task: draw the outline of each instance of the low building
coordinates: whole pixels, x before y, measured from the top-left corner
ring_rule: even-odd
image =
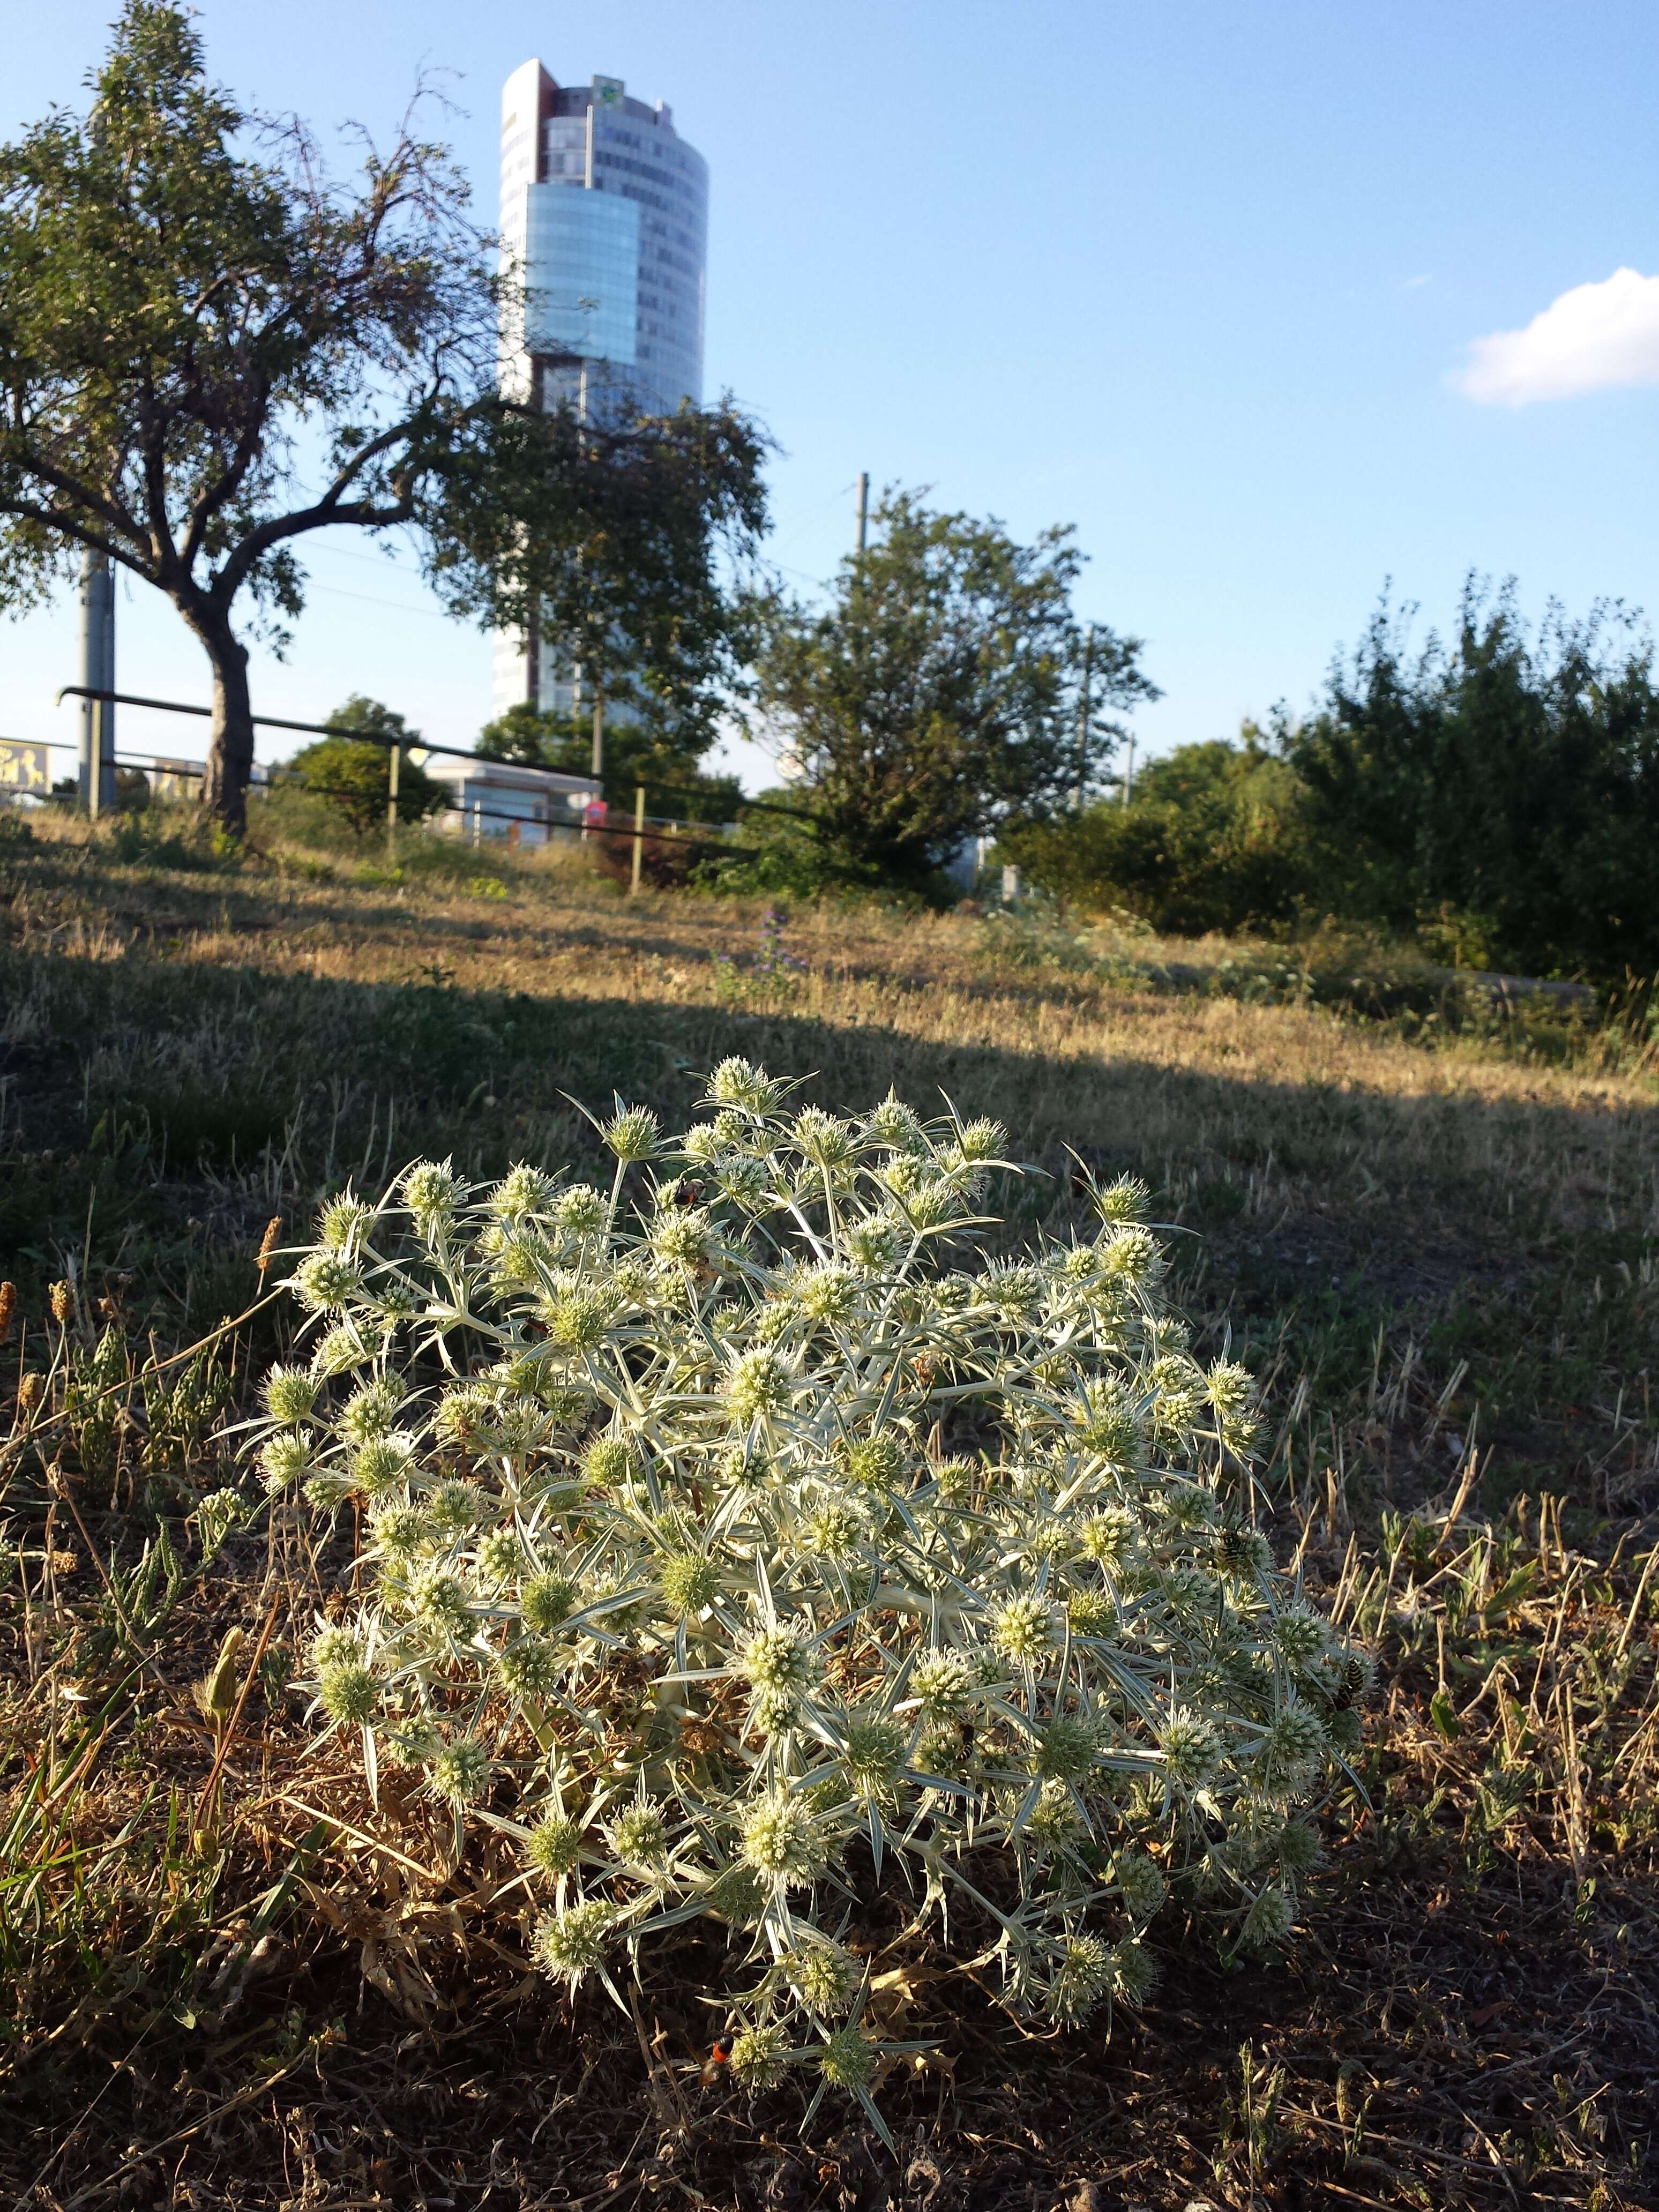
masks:
[[[449,787],[451,802],[433,817],[433,828],[481,843],[490,839],[523,845],[544,845],[559,833],[575,834],[591,821],[605,818],[601,787],[595,780],[538,768],[422,752],[412,748],[410,756],[428,777]]]

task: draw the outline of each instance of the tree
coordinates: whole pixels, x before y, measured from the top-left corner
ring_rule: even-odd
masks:
[[[1164,932],[1188,935],[1292,921],[1312,888],[1304,788],[1261,730],[1247,720],[1237,744],[1218,739],[1185,745],[1146,763],[1137,776],[1130,805],[1112,798],[1048,822],[1030,824],[1006,836],[1006,848],[1037,884],[1084,907],[1125,907]]]
[[[1408,648],[1411,608],[1393,609],[1385,596],[1350,663],[1334,665],[1321,710],[1283,735],[1286,757],[1307,786],[1312,823],[1321,841],[1326,900],[1335,909],[1430,935],[1470,964],[1584,971],[1604,977],[1659,971],[1659,694],[1654,686],[1652,642],[1623,607],[1599,605],[1577,623],[1553,603],[1535,632],[1522,619],[1513,579],[1494,593],[1470,577],[1449,643],[1431,635],[1415,655]]]
[[[1067,528],[1048,529],[1030,547],[1018,544],[994,521],[929,511],[915,495],[895,489],[880,501],[871,548],[842,562],[828,608],[816,612],[775,594],[761,611],[757,690],[763,720],[797,764],[807,803],[821,835],[858,872],[918,881],[970,836],[1009,820],[1044,816],[1095,784],[1122,730],[1109,713],[1159,695],[1139,666],[1140,641],[1096,628],[1091,674],[1091,714],[1079,712],[1085,647],[1070,598],[1082,562]]]
[[[732,407],[592,425],[520,403],[497,386],[497,326],[514,285],[490,272],[488,239],[468,221],[466,189],[444,147],[417,133],[413,109],[388,154],[366,142],[359,184],[337,184],[305,125],[258,116],[206,81],[201,39],[178,0],[126,0],[87,117],[57,111],[0,153],[0,601],[21,608],[60,587],[83,552],[106,556],[167,594],[203,647],[212,672],[213,723],[203,802],[229,830],[240,830],[253,744],[244,629],[281,646],[304,598],[296,549],[310,532],[331,526],[414,532],[429,580],[452,613],[588,641],[597,639],[667,708],[708,721],[733,664],[721,549],[748,550],[764,525],[760,434]]]
[[[302,749],[288,765],[309,792],[324,799],[361,840],[386,820],[390,788],[390,753],[394,742],[400,752],[397,817],[400,823],[411,825],[446,805],[450,797],[447,787],[407,758],[404,748],[420,743],[420,732],[409,727],[402,714],[361,695],[354,695],[327,717],[325,726],[339,733]]]

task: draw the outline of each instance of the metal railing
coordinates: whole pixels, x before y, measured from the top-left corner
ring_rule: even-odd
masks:
[[[686,787],[654,784],[638,787],[640,797],[633,819],[614,824],[592,820],[586,808],[580,821],[525,816],[508,809],[486,807],[461,799],[432,811],[459,817],[463,826],[495,820],[542,832],[547,839],[560,830],[586,838],[626,839],[633,843],[633,885],[639,887],[644,842],[686,844],[705,852],[748,857],[757,848],[729,844],[722,836],[698,836],[678,829],[678,817],[647,817],[642,811],[643,793],[648,790],[667,796],[704,797]],[[254,714],[248,719],[256,726],[378,745],[388,751],[422,752],[507,768],[532,768],[536,765],[499,755],[417,738],[352,731],[286,718]],[[210,720],[213,710],[207,707],[71,684],[58,689],[53,705],[72,696]],[[204,767],[114,755],[115,765],[139,768],[150,775],[200,779],[206,772]],[[807,820],[799,811],[739,798],[743,810]],[[573,781],[592,785],[593,779],[572,776]],[[305,786],[303,775],[293,779]]]

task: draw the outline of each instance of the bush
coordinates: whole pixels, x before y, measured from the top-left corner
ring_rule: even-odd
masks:
[[[388,1761],[421,1778],[431,1801],[505,1839],[537,1907],[533,1954],[555,1980],[605,1982],[652,1939],[702,1916],[725,1927],[741,1967],[732,2069],[750,2087],[801,2066],[865,2100],[878,2051],[866,2024],[866,1952],[921,1909],[957,1956],[994,1954],[1013,2008],[1066,2026],[1145,1996],[1156,1971],[1144,1936],[1170,1885],[1229,1946],[1282,1941],[1320,1847],[1302,1808],[1355,1740],[1364,1663],[1273,1570],[1266,1541],[1239,1510],[1256,1433],[1243,1370],[1198,1364],[1161,1292],[1164,1259],[1133,1180],[1097,1191],[1101,1232],[1016,1263],[952,1264],[981,1217],[1005,1137],[988,1122],[924,1124],[892,1097],[860,1121],[785,1109],[785,1086],[733,1060],[709,1084],[710,1117],[666,1143],[649,1110],[618,1109],[603,1132],[617,1164],[608,1190],[520,1166],[489,1189],[422,1162],[374,1206],[348,1196],[328,1206],[291,1279],[317,1334],[310,1364],[266,1377],[265,1480],[328,1514],[349,1497],[367,1508],[366,1597],[315,1640],[306,1686],[325,1729],[361,1734],[370,1781]]]
[[[1294,919],[1313,884],[1298,779],[1247,724],[1238,745],[1219,740],[1185,746],[1144,767],[1129,805],[1107,799],[1073,814],[1004,834],[1000,846],[1040,888],[1093,912],[1124,908],[1163,933],[1193,935],[1281,925]]]
[[[1659,714],[1650,641],[1621,607],[1599,605],[1577,623],[1553,605],[1535,631],[1522,621],[1512,579],[1493,597],[1470,578],[1449,643],[1431,635],[1415,655],[1407,649],[1410,610],[1381,605],[1350,665],[1334,667],[1320,712],[1282,737],[1287,756],[1309,793],[1310,823],[1321,847],[1322,896],[1334,913],[1408,932],[1455,962],[1545,974],[1578,971],[1605,980],[1659,972]]]

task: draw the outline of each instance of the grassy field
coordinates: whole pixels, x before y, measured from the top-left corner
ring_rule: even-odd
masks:
[[[19,1291],[0,1369],[0,1958],[16,2001],[0,2032],[0,2175],[19,2206],[629,2205],[906,2207],[1651,2204],[1657,2191],[1652,2082],[1659,2058],[1658,1410],[1650,1401],[1659,1307],[1659,1081],[1642,1034],[1547,1001],[1509,1011],[1429,971],[1345,947],[1175,946],[1044,921],[803,908],[783,931],[800,969],[756,969],[760,909],[665,892],[629,902],[584,866],[417,843],[391,869],[268,818],[248,859],[222,860],[159,819],[91,842],[63,823],[0,842],[0,1271]],[[1224,1971],[1169,1910],[1158,1994],[1109,2039],[1022,2035],[993,2006],[939,2017],[921,1970],[906,1984],[904,2034],[936,2039],[939,2054],[884,2090],[900,2160],[828,2106],[806,2141],[788,2094],[750,2105],[699,2080],[708,2034],[686,1972],[646,1981],[633,2020],[527,1978],[520,1927],[479,1866],[377,1842],[360,1778],[317,1762],[283,1672],[307,1619],[350,1576],[350,1553],[252,1522],[216,1550],[199,1501],[236,1475],[234,1424],[291,1317],[261,1295],[255,1255],[272,1217],[301,1235],[319,1196],[432,1152],[471,1171],[592,1158],[592,1133],[571,1103],[625,1096],[683,1116],[712,1064],[738,1050],[839,1108],[900,1094],[1003,1119],[1030,1173],[1000,1235],[1009,1243],[1082,1220],[1078,1165],[1146,1176],[1177,1237],[1181,1291],[1206,1354],[1228,1344],[1265,1377],[1275,1445],[1264,1480],[1275,1544],[1379,1657],[1359,1793],[1327,1808],[1328,1859],[1288,1960]],[[248,1638],[234,1711],[204,1714],[195,1693],[232,1626]]]

